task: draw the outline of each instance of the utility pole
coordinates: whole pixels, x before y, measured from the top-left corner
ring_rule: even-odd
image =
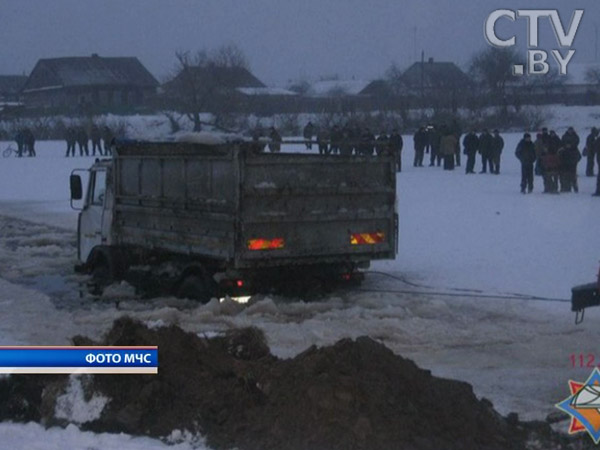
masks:
[[[417,26],[413,27],[413,61],[416,61],[417,55]]]

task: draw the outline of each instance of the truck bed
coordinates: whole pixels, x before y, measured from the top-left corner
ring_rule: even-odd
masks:
[[[368,261],[373,259],[394,258],[396,252],[395,169],[392,157],[348,157],[285,153],[252,154],[249,143],[214,145],[182,143],[146,143],[136,142],[119,145],[114,158],[115,205],[113,217],[115,234],[113,240],[119,244],[169,251],[203,257],[222,267],[245,268],[289,265]]]

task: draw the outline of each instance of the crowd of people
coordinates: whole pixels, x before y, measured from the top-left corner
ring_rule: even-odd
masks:
[[[65,132],[65,139],[67,148],[65,157],[75,157],[76,149],[76,144],[79,149],[79,156],[90,156],[89,151],[90,149],[89,144],[91,141],[91,156],[95,156],[97,149],[99,156],[107,156],[112,154],[111,147],[111,142],[113,139],[113,134],[109,127],[105,125],[101,130],[95,123],[90,128],[88,132],[84,126],[73,127],[68,127]],[[104,144],[104,152],[102,144]]]
[[[569,128],[560,138],[554,130],[542,129],[533,140],[530,133],[525,133],[515,149],[515,155],[521,163],[521,193],[529,193],[533,191],[534,175],[542,176],[545,193],[578,192],[577,167],[582,157],[586,158],[585,176],[594,177],[596,163],[598,167],[597,186],[594,195],[600,197],[600,130],[594,127],[588,135],[581,153],[580,148],[580,139],[573,127]],[[462,131],[457,122],[453,121],[450,125],[431,125],[419,127],[413,135],[414,156],[413,167],[423,167],[425,155],[429,154],[429,166],[443,166],[443,170],[452,170],[461,165],[461,153],[467,157],[465,174],[474,174],[478,153],[481,159],[481,173],[500,174],[501,158],[506,143],[497,128],[491,132],[485,128],[478,134],[474,128],[462,137]],[[306,148],[311,151],[313,143],[317,144],[319,154],[332,154],[370,156],[374,155],[391,154],[396,158],[397,171],[401,172],[403,143],[402,137],[396,128],[388,135],[384,129],[376,136],[366,127],[346,125],[342,127],[335,125],[330,129],[315,126],[309,121],[303,129],[303,136]],[[271,133],[277,133],[280,148],[281,138],[273,127]]]
[[[24,127],[26,128],[20,128],[17,132],[14,139],[17,145],[17,157],[24,157],[22,156],[34,157],[36,156],[35,147],[35,137],[31,129]]]

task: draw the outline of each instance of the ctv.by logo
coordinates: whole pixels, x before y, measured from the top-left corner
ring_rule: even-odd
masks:
[[[505,18],[511,21],[524,17],[527,19],[528,29],[528,46],[526,67],[520,63],[513,66],[513,75],[524,75],[525,71],[529,75],[540,75],[547,74],[551,68],[548,62],[548,52],[538,48],[539,37],[538,28],[540,18],[548,18],[556,37],[558,44],[563,48],[570,48],[573,43],[584,13],[583,9],[574,11],[567,31],[564,27],[557,10],[519,10],[499,9],[491,13],[486,20],[484,30],[485,37],[489,44],[499,48],[515,46],[516,42],[516,36],[505,39],[498,37],[495,32],[496,22],[501,18]],[[575,53],[575,49],[569,49],[563,57],[562,50],[554,49],[551,53],[558,66],[558,70],[561,75],[566,75],[568,65]]]

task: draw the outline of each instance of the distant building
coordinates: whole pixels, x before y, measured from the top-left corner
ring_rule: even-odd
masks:
[[[267,88],[264,84],[248,70],[242,67],[216,67],[190,66],[181,70],[174,78],[163,85],[163,89],[167,94],[172,93],[189,92],[189,87],[185,85],[191,83],[199,85],[210,87],[222,92],[227,91],[231,92],[244,88]]]
[[[74,107],[96,109],[129,108],[143,105],[148,98],[154,95],[159,84],[136,57],[102,57],[94,54],[89,57],[72,57],[41,59],[35,66],[22,89],[22,95],[27,106],[50,108],[70,108]]]
[[[28,77],[24,75],[0,75],[0,103],[14,103],[19,102],[20,98],[20,92]]]
[[[425,95],[428,93],[445,90],[459,90],[468,88],[472,83],[470,77],[466,74],[455,64],[451,62],[436,62],[432,57],[427,61],[417,62],[410,66],[402,75],[402,80],[406,86],[412,93]]]

